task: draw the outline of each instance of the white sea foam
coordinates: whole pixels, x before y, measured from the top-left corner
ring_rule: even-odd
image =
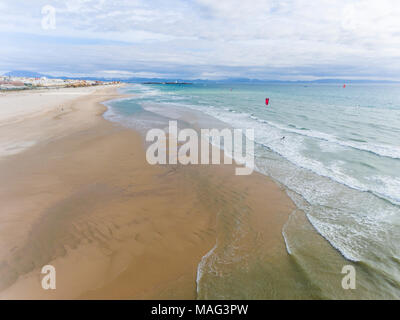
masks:
[[[307,142],[312,140],[325,152],[337,153],[354,150],[372,153],[382,157],[400,159],[400,147],[369,142],[345,141],[331,134],[281,125],[275,122],[258,117],[249,113],[239,112],[231,108],[179,103],[177,98],[175,102],[162,102],[164,106],[178,106],[182,108],[188,108],[203,112],[236,128],[255,128],[255,142],[265,150],[269,150],[285,159],[274,162],[262,158],[256,168],[262,172],[269,175],[303,197],[307,206],[296,200],[296,205],[305,212],[308,219],[315,229],[349,260],[356,261],[371,261],[371,250],[382,259],[390,252],[394,256],[400,256],[396,243],[387,243],[392,236],[391,226],[400,225],[400,210],[396,204],[400,204],[400,179],[382,173],[374,176],[360,178],[351,174],[342,160],[332,158],[328,163],[314,157],[307,151]],[[196,284],[199,293],[199,284],[208,260],[215,250],[215,245],[202,259],[198,266]],[[292,254],[285,227],[282,232],[288,254]],[[157,107],[162,114],[166,109],[159,105]],[[380,198],[390,201],[393,205]],[[274,172],[276,167],[280,172]]]
[[[340,145],[341,146],[348,147],[362,151],[365,151],[373,153],[379,156],[388,157],[396,159],[400,159],[400,147],[392,145],[380,145],[373,143],[362,142],[346,141],[342,140],[337,137],[333,135],[317,131],[311,130],[302,130],[281,125],[270,121],[262,120],[262,122],[270,125],[284,131],[298,134],[304,136],[318,139],[323,140]]]
[[[295,212],[292,212],[288,219],[288,220],[284,225],[282,229],[282,234],[285,244],[287,252],[290,255],[292,255],[292,251],[291,251],[290,247],[286,233],[286,229],[288,226],[291,220],[291,218],[294,213]]]
[[[198,265],[197,271],[196,282],[196,289],[198,295],[199,293],[200,283],[202,276],[203,276],[205,267],[207,263],[207,259],[212,255],[217,247],[217,242],[214,247],[207,253],[204,255]]]
[[[252,119],[250,115],[246,113],[239,113],[235,114],[229,113],[217,112],[211,109],[206,109],[206,113],[215,117],[220,120],[239,128],[254,128],[256,133],[255,142],[261,144],[277,153],[296,165],[300,167],[311,171],[321,176],[327,177],[337,182],[352,188],[363,192],[370,191],[383,198],[396,204],[400,203],[399,189],[391,187],[393,184],[388,176],[383,180],[387,182],[386,186],[380,186],[379,188],[374,185],[367,185],[343,172],[337,162],[328,167],[324,164],[317,160],[303,155],[304,142],[301,137],[307,135],[293,135],[289,137],[283,132],[287,129],[282,129],[274,125],[272,127],[270,122],[262,119]],[[330,142],[336,143],[331,135],[315,132],[311,132],[308,137],[315,137]],[[346,143],[339,143],[340,146],[347,147]],[[187,106],[198,110],[200,109],[195,106]],[[284,144],[280,139],[285,136]]]

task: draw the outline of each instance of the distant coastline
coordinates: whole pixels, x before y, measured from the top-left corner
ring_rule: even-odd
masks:
[[[155,84],[172,85],[191,85],[194,83],[188,82],[156,82],[150,81],[148,82],[142,82],[142,84]]]
[[[21,90],[44,89],[74,88],[81,87],[87,87],[105,85],[113,85],[120,84],[120,81],[108,81],[92,80],[70,79],[47,78],[45,77],[27,77],[5,76],[0,76],[0,91],[17,91]]]
[[[21,70],[15,70],[6,73],[0,76],[0,79],[19,78],[42,79],[65,81],[65,82],[72,81],[104,82],[108,83],[113,82],[135,83],[146,84],[172,84],[176,85],[203,84],[230,84],[234,83],[251,84],[305,84],[309,85],[316,84],[345,84],[368,84],[372,83],[381,84],[389,84],[387,83],[399,84],[399,81],[390,80],[354,79],[327,78],[310,80],[289,80],[267,79],[245,78],[242,77],[217,79],[205,79],[163,78],[159,77],[157,78],[131,77],[127,78],[121,77],[105,77],[97,76],[69,77],[64,75],[54,76],[48,74]]]

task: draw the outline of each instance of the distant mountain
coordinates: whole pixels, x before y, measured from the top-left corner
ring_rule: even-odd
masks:
[[[121,79],[113,78],[93,77],[77,77],[57,76],[53,76],[40,73],[31,71],[19,70],[14,70],[16,71],[11,71],[4,74],[3,75],[3,76],[16,77],[37,78],[45,77],[51,79],[73,79],[88,80],[109,81],[121,81]]]
[[[60,76],[56,77],[30,71],[16,70],[4,74],[4,76],[23,77],[35,78],[46,77],[52,79],[52,78],[67,79],[93,80],[102,81],[120,81],[130,83],[157,82],[175,82],[182,83],[186,82],[195,83],[258,83],[310,83],[308,84],[317,83],[387,83],[399,83],[398,81],[378,80],[355,80],[333,79],[323,79],[304,81],[306,80],[295,80],[291,81],[285,80],[266,80],[243,78],[230,78],[218,80],[198,79],[188,79],[154,78],[132,78],[102,77],[70,77]]]
[[[13,71],[5,73],[4,76],[15,77],[21,77],[34,78],[49,77],[47,76],[36,72],[21,70],[15,70],[17,71]]]
[[[399,81],[389,80],[363,80],[357,79],[359,80],[355,80],[347,79],[349,80],[341,79],[317,79],[319,80],[307,81],[298,81],[301,82],[322,83],[366,83],[399,83]]]
[[[131,78],[127,79],[117,79],[124,82],[134,83],[153,82],[183,82],[198,83],[196,84],[202,83],[207,84],[205,83],[236,84],[234,83],[241,84],[239,83],[246,84],[297,84],[344,84],[344,83],[348,84],[355,83],[353,84],[372,83],[400,83],[399,81],[381,80],[358,80],[332,79],[304,80],[266,80],[243,78],[230,78],[218,80],[196,79],[181,79],[147,78]]]

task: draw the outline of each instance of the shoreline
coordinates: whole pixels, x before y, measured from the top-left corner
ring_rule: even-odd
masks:
[[[207,166],[151,166],[145,162],[143,141],[139,133],[108,121],[102,117],[106,107],[100,103],[111,100],[99,94],[94,97],[86,95],[66,103],[64,112],[52,110],[25,120],[12,128],[1,125],[0,130],[21,131],[21,127],[37,130],[46,134],[46,138],[39,137],[35,145],[0,160],[0,173],[3,183],[0,189],[0,197],[6,213],[0,218],[1,236],[0,260],[5,261],[0,268],[1,277],[9,282],[0,286],[0,298],[63,299],[156,299],[190,299],[199,298],[196,285],[198,267],[203,258],[210,253],[217,239],[219,245],[228,246],[232,239],[223,233],[226,227],[224,214],[233,220],[237,219],[263,239],[263,249],[270,250],[272,255],[283,259],[287,258],[281,231],[294,205],[284,191],[268,178],[258,173],[243,177],[235,176],[233,165]],[[57,290],[45,292],[40,286],[40,265],[53,264],[57,270]],[[244,247],[251,246],[254,240],[251,234],[247,234],[240,245]],[[246,217],[241,216],[241,211],[247,211]]]

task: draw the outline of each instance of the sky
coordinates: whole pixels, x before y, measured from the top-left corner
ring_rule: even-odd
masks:
[[[0,0],[0,74],[13,70],[28,70],[52,75],[114,77],[126,78],[133,77],[183,79],[205,79],[244,78],[282,80],[309,80],[329,78],[354,79],[400,80],[400,4],[398,0],[217,0],[12,0]]]

